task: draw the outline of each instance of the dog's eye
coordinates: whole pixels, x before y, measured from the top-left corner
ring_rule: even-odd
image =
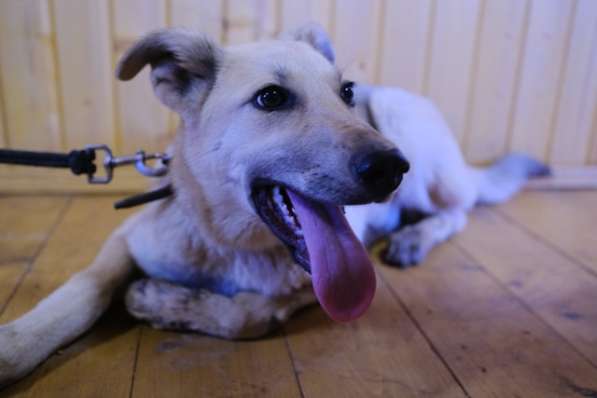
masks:
[[[289,102],[289,92],[282,87],[274,85],[270,85],[258,91],[255,95],[253,102],[255,106],[259,109],[267,111],[272,111],[276,110],[281,109],[287,106]]]
[[[340,92],[340,96],[345,103],[350,106],[354,106],[353,98],[354,100],[354,94],[353,89],[354,83],[352,82],[346,82],[342,84]]]

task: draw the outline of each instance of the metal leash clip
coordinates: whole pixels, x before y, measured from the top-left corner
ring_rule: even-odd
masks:
[[[113,171],[116,167],[133,164],[139,173],[147,177],[160,177],[165,175],[168,171],[168,164],[171,158],[167,153],[154,153],[146,154],[144,151],[140,150],[133,155],[118,157],[114,156],[110,148],[106,145],[91,145],[84,148],[94,153],[101,150],[104,154],[103,166],[105,171],[105,176],[96,176],[94,173],[88,174],[88,182],[91,184],[107,184],[111,182],[113,178]],[[149,160],[156,160],[156,163],[153,167],[145,162]]]

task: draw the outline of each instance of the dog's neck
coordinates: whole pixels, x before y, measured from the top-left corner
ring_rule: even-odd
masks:
[[[231,217],[236,209],[219,202],[214,204],[206,189],[214,189],[209,182],[201,181],[191,169],[185,150],[185,132],[181,130],[177,135],[172,147],[173,159],[169,176],[175,195],[171,203],[179,209],[189,221],[197,236],[207,246],[225,251],[242,249],[247,250],[255,250],[272,249],[281,245],[279,242],[255,214],[248,213],[237,209],[238,217]]]
[[[175,193],[173,205],[177,206],[184,215],[201,240],[207,240],[206,245],[213,247],[221,244],[217,231],[215,231],[211,222],[211,213],[207,205],[207,201],[202,188],[197,182],[188,166],[184,152],[184,141],[183,132],[179,131],[173,144],[173,160],[171,164],[170,177]]]

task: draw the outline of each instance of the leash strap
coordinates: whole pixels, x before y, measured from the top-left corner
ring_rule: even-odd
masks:
[[[89,184],[106,184],[112,181],[114,168],[125,165],[134,165],[138,172],[147,177],[161,177],[167,173],[170,156],[164,153],[155,153],[147,154],[143,151],[139,151],[133,155],[120,157],[113,156],[111,149],[105,145],[93,145],[81,150],[73,150],[68,153],[44,152],[4,149],[0,149],[0,164],[7,164],[39,167],[66,168],[70,169],[73,174],[77,175],[86,174]],[[114,206],[117,209],[128,208],[168,197],[174,193],[170,184],[156,190],[132,196],[116,202]],[[104,153],[103,167],[105,174],[101,176],[96,176],[97,168],[95,164],[97,150]],[[154,160],[158,162],[154,167],[146,163],[149,160]]]
[[[170,156],[164,153],[151,153],[147,154],[143,151],[138,151],[133,155],[118,157],[114,156],[110,148],[105,145],[92,145],[80,150],[73,150],[68,153],[44,152],[16,150],[10,149],[0,149],[0,163],[41,167],[68,168],[75,175],[86,174],[89,184],[107,184],[112,181],[114,169],[121,166],[134,165],[138,172],[147,177],[161,177],[167,173]],[[97,176],[96,155],[98,151],[103,153],[103,175]],[[150,166],[147,162],[152,160],[156,162],[154,166]]]
[[[68,153],[42,152],[38,152],[15,150],[0,149],[0,163],[41,167],[64,168],[70,169],[73,174],[78,175],[85,174],[92,175],[96,172],[97,168],[94,163],[95,157],[95,151],[91,149],[78,150],[74,150]]]

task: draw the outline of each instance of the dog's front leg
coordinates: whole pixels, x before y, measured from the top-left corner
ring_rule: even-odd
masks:
[[[466,224],[467,220],[467,215],[465,210],[461,209],[452,209],[448,210],[443,210],[420,221],[414,224],[406,226],[390,235],[387,250],[384,256],[384,261],[390,264],[405,268],[422,262],[432,248],[438,244],[443,242],[456,233],[462,230]]]
[[[128,291],[126,299],[128,311],[137,318],[148,321],[154,328],[200,332],[229,339],[240,339],[260,337],[273,330],[275,326],[285,321],[297,310],[315,302],[315,296],[310,288],[298,291],[288,296],[274,298],[251,292],[241,292],[230,298],[204,289],[193,289],[154,279],[143,279],[132,284]]]
[[[70,342],[88,329],[109,305],[114,290],[126,279],[133,267],[125,236],[120,229],[111,235],[94,261],[88,268],[75,275],[29,312],[11,323],[0,327],[0,388],[26,375],[58,348]]]

